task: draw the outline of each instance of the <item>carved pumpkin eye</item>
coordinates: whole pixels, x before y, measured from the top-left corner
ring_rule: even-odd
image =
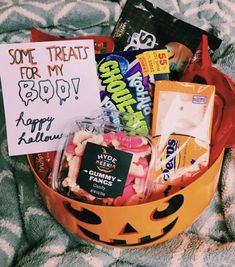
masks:
[[[101,224],[101,218],[96,214],[92,212],[91,211],[84,208],[80,211],[77,210],[72,207],[70,203],[66,203],[65,205],[68,210],[79,220],[83,222],[96,225],[97,224]]]
[[[164,218],[176,212],[182,205],[184,201],[184,198],[182,194],[174,196],[167,202],[169,203],[168,207],[164,210],[162,211],[158,211],[158,209],[155,210],[152,215],[152,218],[155,220],[159,219]]]

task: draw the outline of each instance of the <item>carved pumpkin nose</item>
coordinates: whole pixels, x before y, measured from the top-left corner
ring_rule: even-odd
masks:
[[[138,233],[138,231],[132,226],[130,225],[132,224],[127,223],[120,233],[120,235],[125,234]]]

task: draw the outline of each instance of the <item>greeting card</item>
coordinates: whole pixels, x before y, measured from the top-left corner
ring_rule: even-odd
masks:
[[[75,118],[89,114],[100,107],[100,100],[94,50],[94,41],[90,40],[75,40],[71,41],[63,41],[31,43],[9,44],[4,44],[0,45],[0,72],[4,103],[7,133],[9,156],[16,155],[55,150],[58,148],[58,144],[63,135],[64,129],[67,124]]]

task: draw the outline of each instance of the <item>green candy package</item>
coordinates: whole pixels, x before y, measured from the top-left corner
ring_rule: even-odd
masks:
[[[98,79],[99,77],[100,95],[103,108],[108,109],[116,110],[120,112],[132,113],[139,119],[139,126],[136,130],[136,133],[141,134],[148,134],[151,126],[152,108],[152,98],[155,81],[160,80],[169,80],[169,66],[168,53],[166,47],[156,47],[156,49],[150,50],[138,50],[118,52],[100,54],[96,56]]]

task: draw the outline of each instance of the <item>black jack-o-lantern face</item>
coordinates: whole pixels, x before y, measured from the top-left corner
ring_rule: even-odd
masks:
[[[194,222],[208,205],[212,199],[216,190],[220,174],[221,165],[223,160],[223,152],[208,170],[198,179],[183,189],[168,197],[163,197],[162,199],[139,205],[116,207],[111,207],[94,205],[73,200],[59,194],[50,188],[38,175],[35,169],[32,156],[28,157],[30,164],[38,183],[43,198],[49,210],[56,220],[68,230],[80,237],[88,241],[92,241],[97,244],[115,247],[131,248],[138,247],[144,247],[163,242],[175,236],[184,230]]]
[[[109,209],[106,213],[102,212],[102,207],[98,208],[94,205],[92,211],[85,208],[79,210],[75,209],[69,202],[64,204],[66,208],[78,221],[77,225],[78,229],[87,239],[95,242],[96,243],[105,244],[110,246],[131,247],[136,247],[154,242],[162,238],[172,230],[176,224],[178,219],[177,212],[180,209],[184,202],[184,196],[181,194],[176,194],[167,201],[163,202],[163,206],[153,209],[155,210],[149,211],[149,216],[145,216],[147,211],[142,210],[141,205],[133,207],[122,207],[128,214],[120,212],[119,207],[103,207],[105,209]],[[116,213],[115,208],[117,208]]]

